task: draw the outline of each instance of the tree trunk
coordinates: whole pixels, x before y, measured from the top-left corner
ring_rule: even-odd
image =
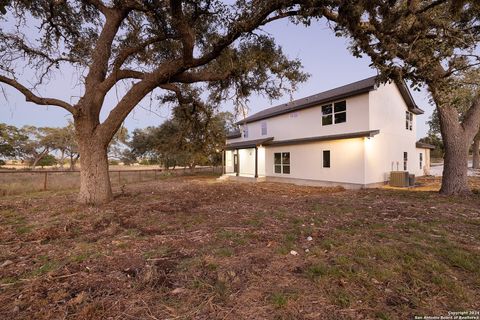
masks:
[[[475,169],[480,169],[480,134],[477,134],[477,135],[474,140],[473,147],[472,145],[473,159],[473,163],[472,167]]]
[[[80,156],[78,153],[76,156],[72,155],[70,157],[70,170],[73,171],[75,170],[76,163],[78,160]]]
[[[438,107],[441,132],[445,148],[443,176],[442,177],[442,185],[440,191],[441,194],[451,195],[460,194],[467,194],[471,192],[468,186],[468,152],[470,143],[465,131],[459,122],[458,115],[458,111],[453,107]]]
[[[34,158],[31,166],[34,171],[36,167],[38,162],[43,158],[43,154],[41,154],[39,155]]]
[[[80,190],[78,199],[81,203],[93,205],[97,205],[107,203],[113,199],[109,175],[108,167],[107,146],[102,146],[101,142],[96,142],[94,138],[90,139],[84,139],[79,143],[80,149]]]
[[[60,167],[63,171],[64,167],[65,155],[65,151],[63,150],[61,150],[60,166]]]

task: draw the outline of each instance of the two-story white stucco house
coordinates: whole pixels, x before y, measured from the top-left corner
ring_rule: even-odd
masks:
[[[252,115],[239,122],[241,130],[228,136],[224,153],[224,178],[246,177],[263,181],[274,181],[313,185],[341,185],[347,188],[359,188],[377,186],[386,182],[391,171],[407,171],[418,176],[427,175],[430,165],[430,145],[416,143],[416,115],[424,113],[415,103],[406,85],[398,85],[393,83],[376,85],[376,77],[372,77],[311,96],[267,109]]]

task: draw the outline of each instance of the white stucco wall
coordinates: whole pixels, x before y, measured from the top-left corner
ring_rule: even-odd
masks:
[[[430,149],[416,148],[416,115],[413,115],[412,131],[405,128],[405,113],[408,109],[396,85],[392,83],[380,86],[370,92],[346,99],[347,111],[347,119],[345,123],[322,126],[322,118],[321,105],[248,124],[248,139],[243,137],[227,141],[230,143],[274,136],[274,141],[375,130],[380,130],[379,134],[371,138],[361,138],[293,145],[289,146],[269,146],[259,148],[259,176],[266,176],[360,184],[365,185],[387,181],[391,170],[403,170],[403,153],[408,152],[407,170],[418,176],[428,173],[430,162]],[[274,174],[273,158],[275,152],[290,152],[291,162],[291,174]],[[240,174],[254,175],[255,153],[254,149],[240,150]],[[331,168],[322,168],[322,150],[331,150]],[[267,124],[267,134],[262,136],[261,127],[265,120]],[[419,153],[424,153],[423,168],[419,167]],[[227,159],[227,173],[229,168]],[[233,159],[231,170],[233,171]]]
[[[249,148],[247,149],[242,149],[238,150],[240,159],[240,175],[255,176],[255,148]],[[265,176],[265,147],[258,147],[258,176]]]
[[[265,170],[266,168],[265,158],[266,154],[266,149],[263,147],[258,147],[258,175],[261,176],[265,176],[266,172]]]
[[[430,173],[430,149],[426,148],[416,148],[417,154],[417,165],[416,169],[413,173],[417,176],[429,175]],[[423,161],[422,168],[420,168],[420,154],[423,154]]]
[[[226,150],[225,153],[225,169],[226,173],[230,173],[234,172],[234,151],[230,150]]]
[[[265,151],[266,176],[300,179],[349,183],[363,184],[364,178],[364,138],[357,138],[323,142],[308,143],[288,146],[267,147]],[[290,152],[290,174],[278,174],[274,173],[274,152]],[[323,150],[330,150],[330,168],[323,168]]]
[[[239,168],[240,175],[254,175],[255,173],[255,150],[254,148],[250,148],[248,149],[241,149],[237,151],[239,152],[240,170]]]
[[[382,85],[369,93],[370,109],[369,116],[370,130],[380,130],[380,134],[367,140],[365,154],[365,184],[380,182],[388,180],[389,173],[393,170],[397,170],[397,162],[399,170],[403,170],[403,157],[404,151],[408,153],[407,171],[414,173],[418,172],[417,168],[419,167],[418,154],[415,144],[416,142],[416,116],[413,114],[413,121],[412,130],[405,129],[405,113],[408,109],[407,106],[395,84]]]
[[[229,140],[229,143],[236,141],[254,140],[273,136],[277,141],[282,140],[345,133],[364,131],[369,129],[368,103],[369,95],[367,93],[345,99],[337,100],[340,101],[346,100],[347,120],[345,123],[334,124],[322,126],[322,114],[321,105],[258,121],[247,124],[248,128],[248,138],[240,138],[233,140]],[[261,135],[261,123],[266,121],[267,127],[267,135]]]

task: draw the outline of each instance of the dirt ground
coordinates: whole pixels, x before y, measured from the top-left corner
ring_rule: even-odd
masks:
[[[469,197],[444,197],[433,191],[438,187],[438,178],[422,179],[420,188],[403,190],[389,188],[351,191],[334,188],[301,187],[287,184],[217,182],[215,177],[177,177],[127,186],[112,203],[98,208],[76,205],[74,191],[50,192],[0,198],[0,318],[5,319],[407,319],[416,316],[445,316],[450,311],[480,311],[480,178],[471,178],[472,185],[477,191]]]

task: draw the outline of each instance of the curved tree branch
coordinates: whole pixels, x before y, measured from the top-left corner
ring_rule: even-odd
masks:
[[[75,115],[77,111],[74,107],[65,101],[53,98],[46,98],[40,97],[36,95],[30,90],[24,86],[14,79],[13,79],[0,75],[0,82],[7,84],[11,86],[16,89],[23,94],[28,102],[32,102],[39,105],[48,105],[57,106],[62,108],[68,111],[73,115]]]

